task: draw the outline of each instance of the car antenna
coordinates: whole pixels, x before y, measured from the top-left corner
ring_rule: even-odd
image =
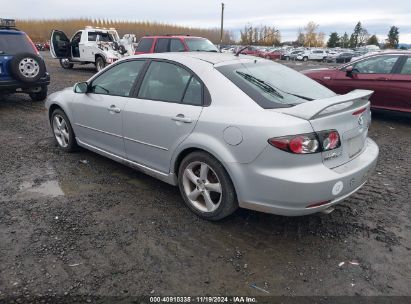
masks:
[[[276,30],[272,33],[268,34],[265,36],[259,39],[257,42],[258,43],[266,38],[275,34],[279,32],[280,31]],[[250,46],[249,44],[247,45],[236,52],[235,56],[237,56],[238,57],[240,53]],[[251,27],[246,31],[248,31],[253,27]]]

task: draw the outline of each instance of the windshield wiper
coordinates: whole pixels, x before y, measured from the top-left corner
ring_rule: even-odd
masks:
[[[278,92],[278,91],[268,84],[262,80],[257,78],[254,76],[243,72],[237,71],[235,72],[237,73],[257,86],[265,91],[265,92],[274,94],[275,95],[278,97],[283,99],[285,97]]]
[[[273,87],[262,80],[259,79],[252,75],[238,71],[236,72],[247,79],[247,78],[251,80],[251,78],[261,84],[268,88],[267,92],[272,93],[273,93],[279,97],[282,98],[284,97],[277,91],[281,91],[283,93],[290,95],[309,101],[313,101],[314,99],[312,98],[296,94],[281,90],[282,89],[274,89]]]
[[[303,99],[308,101],[312,101],[315,99],[308,97],[292,93],[287,92],[285,91],[281,91],[283,92],[290,95]]]

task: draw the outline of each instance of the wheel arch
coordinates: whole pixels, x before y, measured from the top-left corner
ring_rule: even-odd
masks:
[[[227,173],[234,187],[235,192],[238,199],[238,188],[236,180],[233,178],[233,174],[225,163],[221,157],[219,157],[217,153],[206,147],[201,146],[187,146],[182,149],[177,153],[176,154],[172,161],[172,164],[171,169],[173,172],[176,178],[177,181],[178,179],[178,173],[180,165],[184,158],[188,155],[194,152],[204,152],[208,154],[214,158],[220,163]]]

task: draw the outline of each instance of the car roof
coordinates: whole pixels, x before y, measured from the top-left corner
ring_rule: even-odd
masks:
[[[4,29],[0,28],[0,33],[5,34],[16,35],[20,35],[25,33],[17,29]]]
[[[143,38],[182,38],[187,39],[194,38],[203,39],[207,39],[207,38],[195,36],[185,35],[147,35],[142,37]]]
[[[250,58],[250,56],[244,55],[235,56],[234,54],[226,53],[204,52],[167,52],[165,53],[150,53],[132,56],[138,58],[155,58],[173,60],[180,61],[186,59],[187,57],[209,63],[213,65],[220,64],[228,62],[236,61],[247,62],[255,60],[265,60],[261,58]]]

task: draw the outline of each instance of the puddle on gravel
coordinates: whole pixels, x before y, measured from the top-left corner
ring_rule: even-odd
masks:
[[[23,182],[20,186],[20,193],[25,194],[37,194],[43,196],[47,196],[54,197],[61,196],[65,195],[57,180],[51,180],[45,182],[38,185],[36,185],[31,182]]]

